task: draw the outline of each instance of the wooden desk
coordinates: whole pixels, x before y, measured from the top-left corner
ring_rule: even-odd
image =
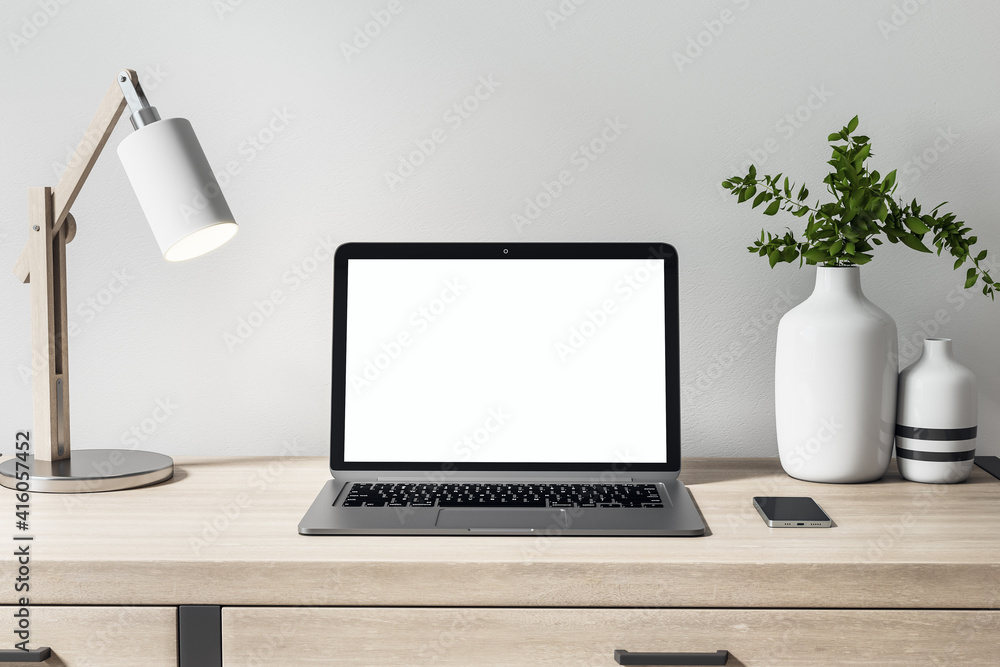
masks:
[[[997,665],[1000,624],[1000,482],[976,467],[969,482],[949,487],[903,482],[894,469],[880,482],[861,485],[810,484],[786,477],[775,459],[685,459],[682,475],[709,527],[709,536],[694,538],[425,537],[299,536],[295,526],[329,476],[325,458],[179,458],[175,478],[166,484],[125,492],[69,496],[32,494],[31,644],[53,647],[52,665],[176,665],[177,606],[221,605],[224,665],[614,665],[613,651],[731,651],[728,665]],[[810,495],[835,519],[832,529],[767,529],[750,503],[753,495]],[[0,603],[13,604],[16,565],[8,555],[0,569]],[[14,533],[14,493],[3,491],[9,534]]]

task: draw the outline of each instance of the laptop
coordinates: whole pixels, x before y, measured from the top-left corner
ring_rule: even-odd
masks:
[[[678,478],[681,460],[677,252],[669,244],[607,243],[347,243],[335,252],[332,376],[331,476],[299,524],[300,534],[627,536],[695,536],[705,534],[705,525],[687,489]]]

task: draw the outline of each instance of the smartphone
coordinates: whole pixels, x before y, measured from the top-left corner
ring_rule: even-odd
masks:
[[[830,518],[811,497],[767,497],[753,497],[753,504],[755,508],[769,527],[829,527],[833,524]]]

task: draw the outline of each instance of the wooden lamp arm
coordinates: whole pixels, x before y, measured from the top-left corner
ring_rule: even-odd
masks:
[[[103,149],[126,106],[126,100],[120,84],[116,81],[109,89],[75,151],[73,156],[52,193],[53,225],[53,235],[57,234],[67,218],[70,209]],[[28,244],[22,250],[14,266],[14,275],[23,283],[30,282],[30,265]],[[133,84],[138,87],[138,77],[133,69],[122,70],[127,73]],[[71,232],[67,237],[72,238]]]

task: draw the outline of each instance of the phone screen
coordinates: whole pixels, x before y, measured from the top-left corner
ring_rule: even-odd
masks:
[[[755,497],[754,502],[770,521],[829,521],[830,519],[811,497]]]

